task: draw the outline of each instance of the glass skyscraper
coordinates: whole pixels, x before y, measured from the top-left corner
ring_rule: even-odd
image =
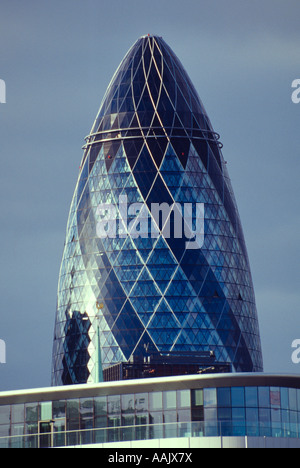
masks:
[[[128,52],[116,72],[108,88],[85,146],[78,179],[71,205],[59,281],[53,352],[52,385],[102,381],[102,369],[117,363],[130,361],[134,356],[147,357],[150,353],[160,355],[211,352],[218,363],[230,363],[235,372],[255,372],[263,369],[258,322],[250,267],[238,210],[223,156],[218,134],[214,131],[201,101],[182,64],[161,37],[146,36],[139,39]],[[198,237],[192,241],[200,217],[202,221]],[[178,227],[178,212],[183,213],[183,224]],[[163,210],[170,206],[169,214]],[[153,207],[158,210],[155,217]]]

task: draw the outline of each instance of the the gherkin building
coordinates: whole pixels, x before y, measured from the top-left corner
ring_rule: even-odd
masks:
[[[57,308],[53,352],[52,385],[61,385],[101,381],[104,370],[114,364],[130,362],[135,357],[145,358],[150,354],[161,356],[199,355],[203,352],[213,353],[216,363],[230,363],[233,372],[249,372],[262,371],[262,355],[254,293],[248,257],[239,215],[218,135],[213,129],[202,103],[182,64],[161,37],[145,36],[138,40],[123,59],[108,88],[85,146],[78,179],[70,209],[65,244],[59,278]],[[197,223],[196,206],[203,206],[203,240],[191,248],[185,235],[175,235],[175,207],[190,207],[191,230]],[[164,220],[162,210],[154,220],[153,207],[170,206],[169,218]],[[99,207],[110,206],[105,216]]]

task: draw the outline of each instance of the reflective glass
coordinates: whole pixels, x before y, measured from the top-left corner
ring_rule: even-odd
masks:
[[[54,401],[53,404],[53,418],[56,419],[65,418],[66,414],[66,403],[63,399],[63,401]]]
[[[122,403],[122,413],[134,413],[135,411],[135,396],[133,395],[122,395],[121,399]]]
[[[108,399],[108,414],[117,414],[121,412],[121,405],[120,396],[118,395],[116,396],[109,396]]]
[[[163,406],[162,397],[162,392],[155,392],[149,394],[149,407],[150,411],[153,411],[162,410]]]
[[[191,404],[191,391],[189,390],[181,390],[177,391],[177,402],[178,408],[190,408]]]
[[[203,406],[204,402],[203,395],[203,390],[201,389],[195,389],[197,390],[192,390],[191,394],[192,406],[195,407]]]
[[[245,408],[243,407],[239,408],[233,408],[232,411],[232,417],[233,421],[236,421],[245,420]]]
[[[80,399],[80,414],[81,422],[83,421],[92,419],[94,414],[94,403],[93,399],[88,399],[82,398],[84,399]]]
[[[67,416],[68,420],[79,420],[79,414],[80,416],[79,409],[79,400],[67,400],[66,408],[67,412]]]
[[[278,409],[271,409],[271,418],[272,422],[281,422],[281,411]]]
[[[245,405],[245,391],[244,387],[232,387],[231,390],[232,406],[235,407],[244,407]]]
[[[105,416],[106,418],[107,412],[107,397],[105,396],[101,397],[96,397],[94,400],[94,409],[95,417],[100,417]]]
[[[137,414],[136,417],[136,439],[139,440],[145,440],[149,438],[149,415],[147,414]]]
[[[217,405],[217,392],[215,388],[207,388],[209,389],[204,389],[204,407],[213,407]]]
[[[287,388],[281,388],[280,392],[281,394],[281,408],[286,410],[289,409],[289,389]]]
[[[38,403],[29,403],[25,404],[25,421],[30,423],[31,422],[37,422],[38,420]]]
[[[218,406],[221,407],[227,407],[231,406],[231,389],[229,388],[218,388],[217,391],[217,396]]]
[[[262,371],[262,360],[257,315],[250,268],[238,211],[218,140],[201,101],[180,61],[161,37],[149,36],[139,39],[130,50],[113,77],[87,141],[68,219],[66,239],[60,271],[53,355],[53,385],[62,385],[98,382],[99,376],[96,336],[99,325],[101,348],[101,360],[104,368],[120,362],[127,362],[135,355],[145,356],[145,345],[159,353],[196,353],[213,348],[218,362],[231,364],[234,372]],[[157,232],[158,238],[147,237],[147,223],[134,224],[134,215],[128,216],[129,237],[119,239],[119,227],[114,238],[99,236],[99,205],[109,203],[117,218],[109,221],[119,224],[119,195],[127,197],[128,203],[145,203],[150,226],[151,203],[167,204],[204,202],[205,208],[205,237],[202,249],[189,250],[185,236],[169,238],[161,225]],[[98,299],[103,306],[99,323],[95,324]]]
[[[52,402],[42,402],[44,403],[40,403],[40,417],[41,421],[48,421],[52,420]]]
[[[258,390],[259,402],[259,406],[262,407],[270,407],[270,388],[268,387],[259,387]]]
[[[11,410],[11,419],[12,423],[17,423],[24,422],[24,404],[19,404],[21,405],[12,405]]]
[[[247,407],[258,407],[258,394],[257,387],[246,387],[245,390],[245,403]]]
[[[297,411],[297,393],[296,389],[289,388],[289,409],[293,411]]]
[[[270,390],[270,399],[271,407],[274,408],[280,408],[281,404],[281,398],[280,389],[277,387],[271,387]]]
[[[126,415],[122,416],[122,425],[125,429],[122,429],[122,439],[125,441],[131,441],[135,439],[135,426],[134,428],[135,423],[135,419],[134,415]]]
[[[221,387],[212,388],[131,394],[89,397],[78,400],[62,400],[34,403],[0,406],[1,421],[0,428],[0,437],[13,437],[12,441],[1,439],[0,446],[27,447],[49,446],[53,442],[55,446],[128,441],[155,438],[202,436],[224,436],[299,437],[300,421],[299,412],[294,409],[297,405],[297,388],[265,387]],[[26,440],[22,437],[26,433]]]
[[[136,412],[143,413],[147,411],[148,411],[148,393],[142,393],[140,394],[136,394],[135,397],[135,402]]]
[[[66,432],[65,420],[58,420],[60,421],[55,421],[53,429],[54,429],[54,438],[53,443],[55,447],[64,447],[66,443],[66,437],[65,430]]]
[[[246,408],[246,419],[247,431],[247,435],[252,436],[258,436],[259,434],[259,429],[258,420],[259,422],[258,413],[258,409],[256,408]]]
[[[163,438],[164,436],[163,413],[161,412],[151,412],[149,421],[150,425],[150,438]]]
[[[177,396],[176,391],[171,391],[167,392],[163,392],[163,405],[165,410],[176,410],[177,404]]]
[[[0,425],[5,424],[9,424],[11,420],[11,409],[10,405],[5,406],[4,404],[4,406],[0,406]]]

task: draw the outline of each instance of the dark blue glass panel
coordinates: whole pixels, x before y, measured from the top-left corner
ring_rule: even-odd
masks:
[[[142,194],[144,198],[146,198],[157,174],[157,170],[153,162],[148,150],[145,145],[141,152],[140,156],[135,165],[133,172],[134,176]]]
[[[128,360],[132,352],[139,340],[144,330],[142,323],[137,316],[134,310],[128,301],[127,301],[123,308],[121,313],[112,329],[112,333],[115,335],[116,339],[123,350]]]
[[[170,129],[173,125],[174,115],[174,108],[164,88],[161,90],[161,94],[158,106],[157,107],[157,112],[164,126],[169,133]]]
[[[187,138],[182,137],[184,138],[172,138],[171,141],[173,147],[177,155],[177,156],[181,163],[184,169],[186,167],[190,146],[190,140]]]
[[[128,161],[131,168],[131,170],[134,166],[136,162],[142,148],[143,144],[144,143],[142,139],[138,139],[134,140],[124,140],[124,146]]]
[[[158,137],[160,138],[149,138],[148,140],[148,144],[150,151],[151,154],[158,168],[160,168],[160,166],[164,156],[168,142],[167,138],[163,137]]]
[[[231,390],[228,386],[228,388],[218,388],[217,391],[217,398],[218,406],[221,407],[231,407]]]

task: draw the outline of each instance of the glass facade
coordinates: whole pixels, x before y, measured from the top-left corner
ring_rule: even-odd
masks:
[[[103,387],[94,387],[87,396],[85,389],[81,389],[77,397],[57,395],[48,401],[31,401],[22,403],[1,404],[0,393],[0,447],[31,448],[65,446],[171,438],[202,437],[246,437],[300,438],[300,385],[298,381],[297,387],[265,386],[252,386],[251,382],[246,385],[219,387],[222,381],[210,383],[191,381],[184,385],[165,382],[161,387],[159,383],[152,383],[153,391],[146,390],[134,383],[117,394],[111,394],[111,389]],[[169,386],[172,390],[161,390]]]
[[[127,362],[133,356],[145,356],[151,353],[190,352],[213,351],[217,362],[230,362],[235,372],[262,371],[263,367],[258,322],[250,268],[240,219],[218,136],[214,131],[201,101],[181,63],[162,38],[146,36],[138,40],[126,55],[111,81],[90,134],[87,138],[79,175],[70,210],[64,251],[59,278],[57,311],[54,337],[52,379],[53,385],[99,382],[102,368],[121,362]],[[205,205],[204,244],[195,250],[187,248],[186,238],[168,236],[163,221],[156,223],[151,210],[153,204],[176,206],[197,203]],[[97,228],[100,220],[99,209],[100,204],[110,204],[113,208],[118,226],[114,236],[100,237]],[[144,205],[137,224],[136,213],[128,211],[127,228],[124,236],[124,208],[119,200],[126,200],[129,206]],[[147,235],[147,223],[156,226],[155,236]],[[170,217],[170,230],[175,224],[175,214]],[[191,222],[195,227],[195,217],[190,213]]]

